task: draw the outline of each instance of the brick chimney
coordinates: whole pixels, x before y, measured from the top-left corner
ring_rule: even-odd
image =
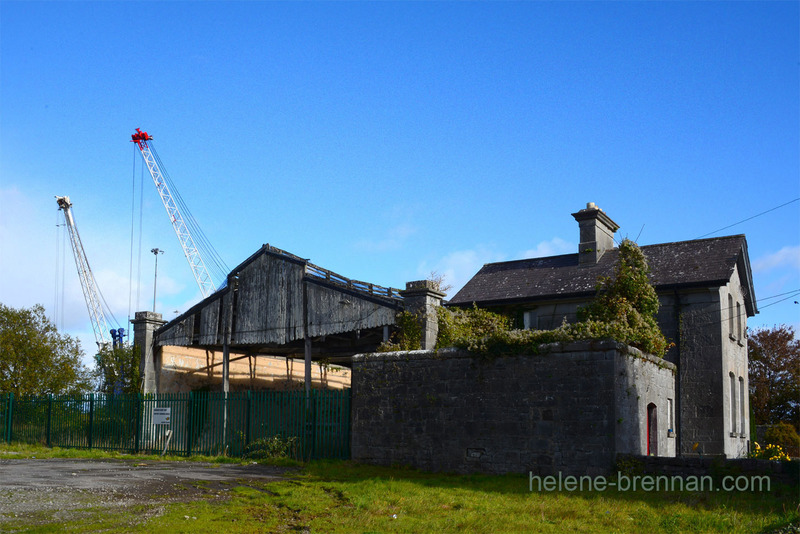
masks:
[[[606,251],[614,248],[614,234],[619,229],[619,225],[609,218],[605,212],[590,202],[585,208],[571,215],[578,221],[580,230],[579,259],[579,265],[584,266],[595,265]]]

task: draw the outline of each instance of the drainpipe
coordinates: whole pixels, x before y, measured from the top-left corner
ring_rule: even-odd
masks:
[[[675,431],[676,447],[676,456],[682,456],[682,449],[681,445],[682,437],[682,419],[681,382],[681,361],[682,353],[681,349],[682,343],[681,332],[682,328],[680,304],[680,297],[676,288],[674,291],[675,304],[674,302],[676,326],[676,346],[677,356],[675,361],[676,367],[675,394],[675,407],[676,427]]]

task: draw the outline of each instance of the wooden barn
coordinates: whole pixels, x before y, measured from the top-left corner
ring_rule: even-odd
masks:
[[[225,286],[165,325],[149,312],[138,312],[135,324],[139,346],[153,348],[143,353],[144,392],[158,392],[157,375],[160,368],[160,347],[189,347],[222,352],[223,389],[227,389],[228,370],[231,359],[263,355],[305,358],[306,388],[311,384],[311,361],[322,360],[334,364],[348,365],[353,354],[375,351],[380,343],[389,338],[397,313],[412,303],[420,289],[412,284],[404,291],[349,279],[317,266],[307,260],[267,244],[230,272]],[[151,339],[144,338],[148,323]]]

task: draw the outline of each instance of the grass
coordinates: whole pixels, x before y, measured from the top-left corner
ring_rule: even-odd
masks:
[[[188,457],[184,455],[134,454],[124,452],[93,449],[48,447],[38,444],[14,443],[10,444],[0,443],[0,459],[35,459],[60,458],[93,459],[99,459],[171,461],[207,462],[211,463],[246,464],[253,463],[236,457],[193,455]],[[272,465],[295,467],[303,464],[289,458],[276,458],[267,462]]]
[[[196,502],[152,504],[150,509],[127,511],[130,521],[119,522],[115,512],[92,509],[81,520],[33,526],[23,532],[93,532],[105,530],[131,532],[241,533],[264,532],[396,533],[427,532],[573,532],[577,533],[700,532],[748,533],[766,532],[800,522],[797,487],[779,487],[763,493],[735,492],[530,492],[526,475],[499,476],[430,474],[408,469],[360,465],[344,461],[318,461],[305,464],[287,480],[265,483],[250,480],[231,485],[222,498],[211,493]],[[92,458],[125,458],[131,455],[93,452]],[[19,458],[35,450],[15,447]],[[84,451],[53,451],[54,457]],[[8,458],[7,449],[0,448],[0,458]],[[45,452],[35,448],[37,458]]]

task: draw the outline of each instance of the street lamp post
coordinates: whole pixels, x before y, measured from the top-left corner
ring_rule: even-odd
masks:
[[[151,251],[155,257],[155,264],[154,287],[154,292],[153,309],[154,314],[156,310],[156,300],[157,278],[157,266],[158,254],[163,254],[164,251],[154,247]]]

